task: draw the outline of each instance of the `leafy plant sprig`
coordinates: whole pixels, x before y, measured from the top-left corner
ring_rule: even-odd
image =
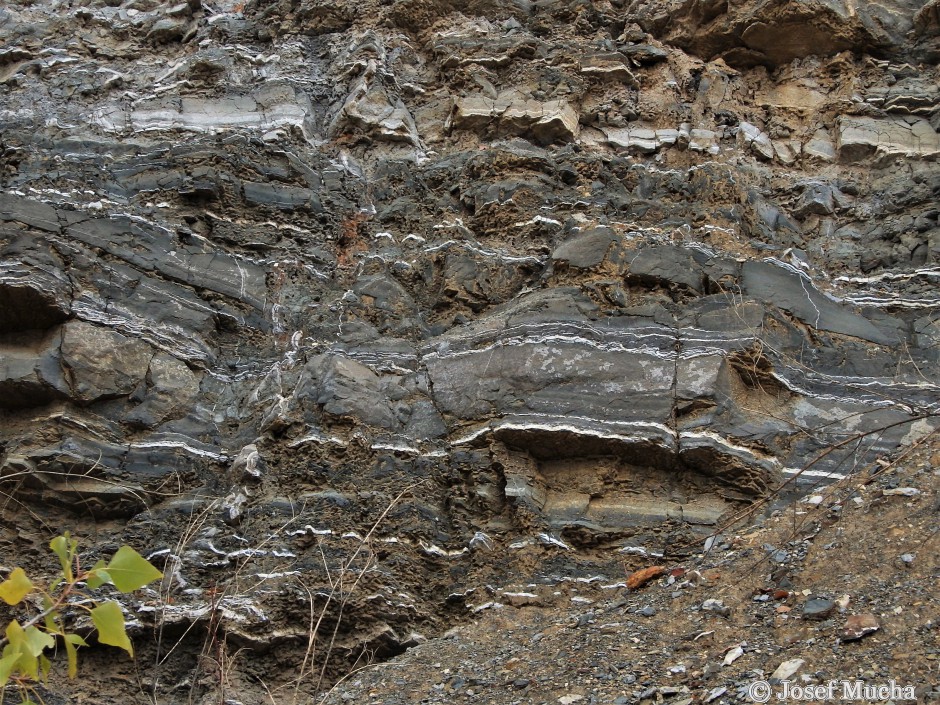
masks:
[[[0,585],[0,599],[12,606],[19,605],[31,595],[38,595],[42,608],[40,612],[22,624],[14,618],[6,627],[0,657],[0,704],[3,699],[2,690],[11,682],[18,686],[24,705],[34,704],[29,694],[34,691],[33,683],[46,681],[52,664],[45,653],[61,640],[67,654],[69,678],[76,678],[78,666],[78,647],[89,646],[81,635],[68,631],[61,614],[65,608],[75,608],[87,611],[98,633],[98,642],[122,648],[133,658],[133,647],[127,633],[122,609],[116,601],[96,598],[93,592],[108,583],[123,594],[130,593],[162,577],[162,573],[132,548],[126,545],[120,547],[108,562],[100,559],[90,570],[82,571],[78,554],[78,542],[66,532],[50,541],[50,549],[59,559],[61,571],[46,588],[34,583],[22,568],[16,567]]]

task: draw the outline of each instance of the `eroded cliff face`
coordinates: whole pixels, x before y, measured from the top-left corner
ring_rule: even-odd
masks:
[[[940,135],[938,2],[584,2],[579,0],[181,3],[53,0],[0,7],[0,398],[5,540],[21,561],[65,525],[103,549],[124,540],[166,565],[163,591],[127,605],[156,664],[135,688],[163,698],[216,692],[210,664],[182,677],[201,651],[225,668],[223,649],[251,648],[253,657],[230,668],[229,678],[283,684],[295,676],[308,646],[308,613],[324,614],[313,676],[301,684],[310,693],[363,658],[386,658],[469,617],[482,589],[523,575],[606,566],[625,545],[680,552],[767,493],[843,475],[937,427]],[[326,597],[344,574],[347,605]],[[331,662],[322,681],[315,677],[328,650]]]

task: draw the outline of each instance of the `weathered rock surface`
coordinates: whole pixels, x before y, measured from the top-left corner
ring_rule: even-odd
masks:
[[[0,7],[0,481],[19,517],[6,524],[7,540],[61,526],[134,545],[165,563],[173,609],[139,611],[141,636],[161,618],[191,656],[202,651],[188,625],[213,628],[259,652],[258,672],[282,673],[284,654],[305,654],[310,627],[293,616],[323,610],[337,635],[322,686],[363,658],[391,656],[471,616],[466,596],[526,567],[549,547],[589,559],[635,545],[675,552],[774,492],[838,479],[940,426],[940,208],[940,104],[936,2],[745,2],[372,2],[63,3],[50,0]],[[327,592],[338,574],[361,576],[343,609]],[[154,692],[167,697],[172,685],[154,676]],[[209,593],[228,584],[222,603]]]
[[[497,134],[521,135],[531,137],[536,143],[550,143],[556,140],[569,141],[578,136],[578,115],[565,100],[556,100],[541,102],[527,98],[514,90],[491,98],[478,94],[456,99],[453,124],[456,129],[483,131],[492,125],[496,126]]]

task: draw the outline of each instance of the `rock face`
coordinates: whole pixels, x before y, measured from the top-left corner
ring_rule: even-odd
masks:
[[[940,226],[940,105],[936,3],[916,2],[494,2],[272,2],[44,2],[7,3],[0,11],[0,478],[20,517],[5,532],[38,521],[137,545],[165,562],[167,609],[137,605],[142,640],[157,621],[181,639],[180,655],[203,648],[186,626],[195,621],[265,655],[256,668],[283,681],[283,653],[305,654],[310,630],[287,615],[323,610],[336,634],[319,688],[367,656],[385,658],[470,616],[462,596],[552,550],[588,558],[638,543],[668,551],[710,532],[760,498],[852,473],[938,427]],[[338,571],[360,576],[343,606],[331,592]],[[223,602],[213,603],[208,586],[229,585]]]

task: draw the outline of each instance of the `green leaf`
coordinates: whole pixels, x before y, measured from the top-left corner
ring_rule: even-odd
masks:
[[[39,658],[41,680],[45,682],[51,669],[51,663],[49,659],[44,655],[40,653]]]
[[[87,647],[88,643],[84,639],[83,637],[77,634],[69,633],[62,635],[65,641],[72,644],[76,646],[80,646]]]
[[[9,605],[16,605],[32,590],[34,586],[22,568],[15,568],[7,579],[0,584],[0,598]]]
[[[107,573],[110,577],[112,583],[121,593],[129,593],[163,577],[162,573],[141,556],[132,548],[125,545],[116,552],[107,566]]]
[[[35,655],[31,654],[27,642],[26,631],[13,619],[6,628],[6,636],[8,643],[4,648],[3,653],[4,657],[15,655],[11,672],[26,676],[34,680],[38,680],[38,660]]]
[[[15,665],[20,655],[19,651],[13,650],[8,654],[5,654],[9,647],[9,646],[4,649],[5,655],[0,660],[0,688],[5,687],[9,679]]]
[[[77,650],[75,646],[67,640],[64,644],[67,655],[68,667],[68,677],[73,680],[77,675]]]
[[[12,620],[8,625],[5,631],[5,634],[8,642],[8,646],[18,651],[24,650],[25,646],[25,632],[16,620]],[[4,656],[7,653],[6,648],[4,648]]]
[[[87,574],[86,581],[88,588],[93,589],[97,589],[106,583],[111,582],[111,576],[107,573],[105,563],[102,559],[97,562]]]
[[[58,556],[62,568],[62,572],[67,582],[72,583],[73,577],[71,564],[77,545],[77,541],[71,540],[69,532],[66,533],[53,539],[50,543],[50,549]]]
[[[64,634],[63,638],[68,660],[68,677],[71,679],[76,677],[77,673],[77,646],[88,646],[83,638],[76,634]]]
[[[99,642],[121,648],[127,651],[129,655],[133,658],[133,648],[126,632],[123,613],[117,602],[109,601],[101,604],[91,610],[92,619],[99,633]]]
[[[25,642],[29,654],[39,657],[46,648],[51,648],[55,646],[55,639],[50,635],[39,629],[35,626],[29,626],[24,630]]]
[[[44,618],[45,629],[47,633],[54,634],[61,633],[61,629],[57,621],[59,617],[59,613],[53,610],[48,612]],[[46,599],[44,602],[48,602]],[[48,607],[44,608],[48,610]]]

